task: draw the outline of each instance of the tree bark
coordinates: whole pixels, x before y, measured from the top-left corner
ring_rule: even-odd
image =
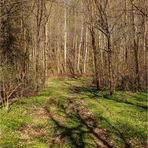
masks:
[[[66,74],[67,71],[67,13],[66,2],[64,1],[65,2],[64,15],[64,70]]]
[[[88,28],[86,28],[86,32],[85,43],[85,48],[84,61],[84,66],[83,71],[85,75],[86,72],[86,65],[87,61],[88,49]]]
[[[95,74],[95,78],[96,86],[97,90],[100,90],[99,74],[98,66],[97,57],[98,59],[97,55],[98,57],[97,51],[95,39],[95,32],[93,26],[90,30],[92,40],[92,44],[94,59],[94,64]]]

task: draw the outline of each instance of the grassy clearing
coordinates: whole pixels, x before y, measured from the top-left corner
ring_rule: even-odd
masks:
[[[117,91],[114,96],[110,97],[108,91],[97,92],[94,88],[89,86],[89,81],[87,82],[83,80],[67,79],[63,80],[57,79],[53,79],[49,84],[49,88],[46,90],[41,92],[38,96],[27,98],[23,98],[12,104],[8,113],[7,113],[1,109],[0,110],[1,123],[0,121],[1,132],[0,147],[5,148],[21,147],[32,148],[46,148],[50,147],[55,148],[60,146],[63,148],[82,147],[86,147],[91,148],[95,147],[95,142],[92,134],[87,128],[78,116],[74,111],[70,111],[66,112],[67,107],[67,98],[70,97],[76,100],[81,100],[83,106],[87,107],[94,116],[95,116],[98,126],[106,130],[109,136],[115,147],[123,147],[128,144],[135,148],[142,148],[147,139],[147,100],[148,94],[139,92],[140,93],[125,92],[121,91]],[[51,112],[55,117],[49,117]]]

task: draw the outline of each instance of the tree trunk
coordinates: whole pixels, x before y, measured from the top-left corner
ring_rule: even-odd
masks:
[[[67,12],[66,5],[65,3],[64,14],[64,70],[66,74],[67,71]]]
[[[95,78],[96,86],[97,90],[100,90],[99,74],[98,65],[97,59],[98,57],[96,45],[95,40],[95,33],[94,28],[92,28],[90,29],[92,41],[92,45],[94,58],[94,64],[95,74]]]
[[[86,35],[85,39],[86,37],[85,42],[85,49],[84,62],[84,70],[83,68],[84,75],[86,72],[86,65],[87,61],[88,47],[88,28],[86,28]]]
[[[77,68],[79,74],[80,72],[80,62],[81,50],[83,39],[83,29],[84,31],[83,21],[82,24],[81,31],[80,40],[78,54],[78,59]]]
[[[112,56],[111,43],[110,36],[109,34],[107,38],[108,50],[108,57],[109,71],[109,77],[110,91],[110,95],[114,95],[113,94],[115,90],[114,81],[113,73],[112,60]]]
[[[140,80],[139,65],[139,57],[138,59],[139,55],[139,48],[138,41],[139,43],[138,39],[139,41],[138,37],[139,38],[137,34],[136,33],[135,18],[134,10],[133,5],[133,1],[131,1],[131,3],[132,7],[131,5],[132,11],[132,25],[134,39],[133,40],[134,47],[133,45],[134,50],[133,48],[134,52],[134,55],[135,59],[134,57],[135,61],[135,79],[136,85],[135,89],[136,91],[140,90]]]

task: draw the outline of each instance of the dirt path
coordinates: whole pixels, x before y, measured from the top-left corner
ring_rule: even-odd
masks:
[[[68,139],[71,141],[72,145],[76,147],[76,148],[80,147],[85,148],[86,145],[84,140],[83,139],[85,132],[84,130],[78,129],[76,129],[80,127],[69,128],[71,127],[65,125],[66,120],[71,120],[72,123],[74,119],[70,118],[70,112],[71,112],[75,113],[81,125],[82,126],[86,128],[89,135],[91,135],[93,142],[96,148],[112,148],[113,144],[109,138],[108,135],[107,131],[99,127],[98,125],[95,117],[83,103],[84,102],[79,99],[77,100],[72,97],[68,92],[67,95],[71,97],[66,97],[64,101],[65,101],[63,105],[61,101],[61,96],[58,97],[60,98],[50,99],[46,99],[46,101],[39,107],[34,108],[33,110],[29,110],[24,113],[25,114],[29,114],[33,119],[33,123],[22,128],[19,133],[22,140],[23,139],[24,139],[30,143],[35,139],[38,138],[46,137],[47,140],[46,143],[51,148],[57,145],[62,148],[65,143],[69,142]],[[79,140],[79,145],[74,138],[72,134],[76,132],[78,132]],[[60,116],[57,115],[56,110],[59,110],[57,109],[64,110],[62,111],[64,115]],[[73,91],[78,94],[81,93],[79,88],[77,86]],[[54,126],[49,127],[49,121],[50,121],[54,122]],[[53,131],[52,135],[47,132],[50,127]],[[107,110],[110,114],[110,116],[113,116],[111,112],[103,106],[103,110]],[[72,85],[71,88],[73,87]]]
[[[98,127],[95,117],[93,115],[81,101],[77,101],[70,97],[65,98],[65,102],[62,107],[61,103],[61,97],[58,98],[60,99],[55,99],[51,101],[50,99],[47,99],[46,102],[39,107],[34,108],[33,110],[29,110],[23,113],[25,114],[29,114],[33,119],[33,123],[22,128],[19,132],[21,138],[29,142],[27,143],[31,143],[34,139],[42,137],[46,137],[48,146],[52,148],[56,145],[60,147],[62,147],[65,143],[69,142],[68,139],[71,141],[72,145],[76,147],[76,148],[80,147],[85,148],[85,142],[83,139],[85,133],[86,132],[81,129],[76,129],[80,127],[71,128],[65,125],[64,126],[65,121],[70,119],[73,123],[73,119],[68,117],[70,116],[69,112],[71,112],[75,113],[77,117],[80,122],[81,126],[84,126],[87,130],[89,134],[92,138],[96,148],[98,147],[103,148],[111,148],[113,143],[109,140],[108,135],[106,131]],[[77,143],[72,135],[76,130],[79,134],[78,133],[79,142],[81,143]],[[55,112],[57,111],[56,110],[60,109],[63,108],[64,114],[64,116],[58,116]],[[49,127],[49,121],[50,121],[54,122],[54,126]],[[52,135],[47,132],[50,127],[53,131]],[[63,134],[62,130],[66,132]],[[64,109],[63,106],[64,106],[66,107]]]
[[[111,148],[112,146],[112,144],[107,135],[106,131],[98,127],[96,121],[95,117],[91,114],[89,110],[85,107],[81,101],[75,101],[71,98],[68,98],[68,106],[69,108],[67,109],[73,109],[78,115],[83,124],[85,125],[92,134],[97,147],[104,147]]]
[[[40,93],[36,96],[22,99],[18,100],[12,104],[11,103],[11,108],[8,114],[1,113],[5,117],[3,121],[3,131],[4,131],[2,135],[3,139],[2,144],[7,146],[14,144],[14,146],[19,147],[23,146],[30,148],[34,147],[39,148],[54,148],[52,147],[63,148],[69,147],[78,148],[86,148],[84,147],[93,148],[98,148],[124,147],[128,148],[137,146],[138,147],[142,147],[144,142],[136,139],[136,140],[131,138],[140,137],[134,135],[133,131],[138,132],[134,128],[128,132],[128,127],[140,126],[132,121],[136,121],[135,116],[139,117],[137,113],[141,114],[145,117],[145,114],[130,106],[124,104],[120,104],[113,101],[113,102],[108,99],[105,100],[102,95],[105,92],[96,92],[92,86],[91,88],[88,84],[84,84],[76,80],[68,80],[62,81],[56,80],[51,83],[48,89]],[[128,111],[136,114],[132,116],[132,120],[129,120],[130,114],[129,116]],[[128,122],[124,122],[119,118],[121,117],[126,120],[125,115],[127,114]],[[128,123],[127,127],[122,123]],[[141,122],[140,122],[144,127],[145,125]],[[145,134],[139,134],[143,136]],[[119,113],[124,113],[123,115]],[[124,108],[127,110],[126,112]],[[141,119],[144,121],[142,117]],[[129,126],[133,124],[133,126]],[[135,142],[133,145],[133,141]]]
[[[113,147],[111,142],[108,137],[106,131],[98,127],[96,122],[95,118],[90,112],[82,103],[83,102],[77,101],[73,101],[75,100],[71,98],[67,98],[67,103],[64,114],[65,114],[65,118],[68,118],[70,112],[73,111],[77,114],[77,116],[80,121],[87,129],[92,136],[96,148],[109,148]],[[52,138],[52,144],[50,144],[50,148],[51,146],[52,148],[55,143],[59,145],[60,147],[65,141],[65,137],[71,138],[71,141],[74,141],[70,133],[73,129],[66,127],[62,124],[65,122],[64,118],[58,117],[54,114],[54,109],[59,106],[56,106],[48,112],[48,116],[53,122],[54,120],[55,125],[57,126],[57,130],[55,130],[55,133]],[[70,132],[65,133],[68,135],[63,136],[63,134],[59,131],[65,130],[65,129]],[[85,142],[84,144],[82,140],[81,148],[85,147]],[[78,143],[72,143],[76,146],[74,147],[79,147],[81,146],[76,144]],[[79,134],[83,134],[83,130],[82,133]]]

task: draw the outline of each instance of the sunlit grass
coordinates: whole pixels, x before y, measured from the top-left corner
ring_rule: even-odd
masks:
[[[83,79],[79,80],[66,78],[67,79],[54,79],[50,80],[49,87],[45,90],[41,92],[36,96],[27,98],[20,99],[11,105],[8,113],[1,109],[0,108],[0,113],[1,123],[0,121],[1,132],[0,147],[8,147],[13,148],[15,146],[20,147],[24,146],[25,147],[45,148],[49,146],[55,133],[58,132],[64,137],[63,144],[61,142],[62,148],[69,148],[75,146],[80,147],[85,143],[85,147],[95,147],[94,142],[91,134],[82,122],[74,111],[70,111],[67,115],[66,111],[67,105],[67,98],[72,98],[82,102],[82,105],[88,108],[91,113],[95,116],[98,127],[100,127],[107,130],[107,133],[113,142],[115,147],[122,147],[125,141],[124,141],[122,136],[135,148],[142,147],[147,137],[147,104],[147,93],[141,92],[136,93],[130,92],[118,91],[112,96],[110,96],[108,91],[101,91],[99,92],[93,87],[88,86],[88,83],[86,84]],[[19,135],[22,130],[27,129],[28,124],[31,128],[32,132],[45,131],[37,136],[27,140],[24,139]],[[45,119],[49,116],[42,112],[44,109],[47,114],[53,113],[55,120],[49,119]],[[51,146],[58,147],[58,144],[55,143]],[[42,118],[42,116],[46,116],[46,118]],[[89,82],[90,85],[90,79]]]

